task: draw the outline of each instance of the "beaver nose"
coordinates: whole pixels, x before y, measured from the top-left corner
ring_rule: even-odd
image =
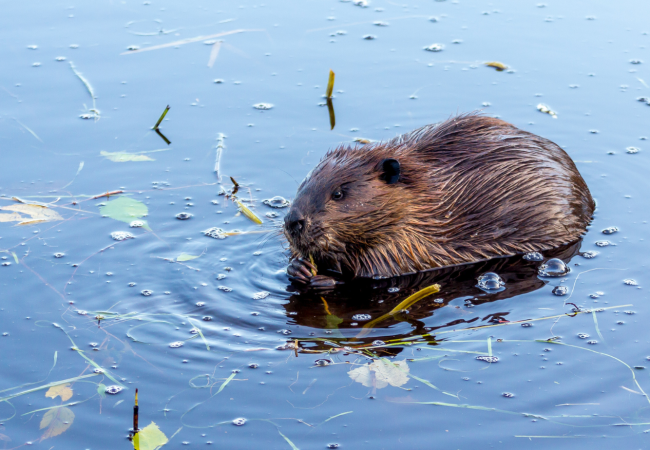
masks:
[[[293,210],[285,217],[285,226],[290,232],[298,233],[305,228],[305,220],[303,215],[299,211]]]

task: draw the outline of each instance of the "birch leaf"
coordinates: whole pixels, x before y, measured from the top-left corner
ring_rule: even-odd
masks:
[[[72,410],[66,407],[60,407],[58,408],[50,409],[43,417],[40,424],[40,429],[47,428],[41,438],[41,440],[57,436],[65,432],[73,423],[75,416]]]
[[[69,383],[59,385],[50,387],[44,396],[54,399],[58,396],[60,396],[62,401],[64,402],[68,400],[72,397],[73,393]]]

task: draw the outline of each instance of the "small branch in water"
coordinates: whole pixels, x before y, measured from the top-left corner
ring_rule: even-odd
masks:
[[[135,403],[133,413],[133,432],[136,433],[139,431],[138,423],[139,419],[139,415],[138,396],[138,390],[136,387],[135,396]]]
[[[333,90],[335,78],[335,74],[331,69],[329,73],[329,78],[326,93],[326,98],[331,99],[332,97]]]
[[[226,136],[222,133],[219,133],[217,138],[216,155],[214,170],[215,173],[219,182],[221,182],[220,164],[222,153],[225,148],[224,140]]]
[[[120,194],[124,192],[123,190],[114,190],[116,191],[112,191],[101,194],[94,196],[89,199],[90,200],[106,197],[110,197],[111,195],[115,195]]]
[[[160,117],[152,129],[157,130],[160,124],[163,120],[168,112],[170,108],[170,107],[168,104]]]
[[[168,140],[168,138],[158,129],[153,130],[164,140],[167,145],[170,145],[171,143],[172,142]]]

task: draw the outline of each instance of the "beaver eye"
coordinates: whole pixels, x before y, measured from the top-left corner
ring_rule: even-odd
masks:
[[[343,192],[339,189],[332,193],[332,198],[335,200],[339,200],[343,198]]]

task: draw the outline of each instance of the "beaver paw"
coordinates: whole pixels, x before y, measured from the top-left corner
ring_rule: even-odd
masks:
[[[308,261],[302,258],[297,258],[292,260],[290,264],[287,268],[287,273],[289,278],[292,282],[296,282],[300,284],[310,284],[310,279],[314,276],[311,270],[316,270],[314,266]]]
[[[305,285],[311,288],[318,289],[329,289],[340,283],[334,279],[334,278],[322,275],[313,275],[316,269],[310,262],[302,258],[298,258],[293,260],[287,268],[287,273],[291,281],[298,284]]]

